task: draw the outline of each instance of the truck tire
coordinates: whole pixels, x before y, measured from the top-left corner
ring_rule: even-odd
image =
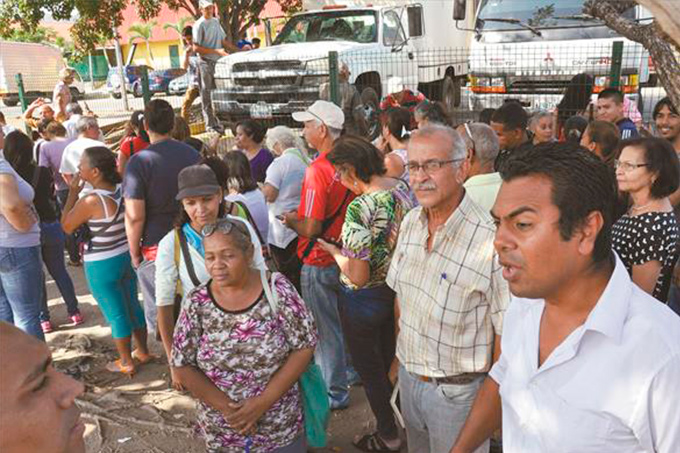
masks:
[[[81,99],[81,94],[79,90],[75,87],[69,87],[69,90],[71,94],[72,102],[76,102]]]
[[[361,89],[361,99],[365,115],[365,119],[368,130],[368,139],[372,141],[379,135],[381,131],[379,113],[380,98],[374,88],[370,87],[365,87]]]
[[[139,98],[143,96],[143,89],[141,85],[141,83],[137,83],[133,85],[133,93],[134,97]]]
[[[459,107],[461,103],[461,85],[460,78],[455,78],[449,74],[443,80],[441,84],[441,100],[444,104],[448,112],[453,113],[454,109]]]
[[[4,97],[2,99],[3,104],[8,107],[14,107],[19,104],[19,100],[18,98]]]

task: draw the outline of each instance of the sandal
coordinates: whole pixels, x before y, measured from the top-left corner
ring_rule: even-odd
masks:
[[[360,450],[366,452],[395,452],[401,450],[401,440],[396,448],[390,448],[384,441],[376,431],[375,433],[367,434],[363,436],[358,440],[353,441],[353,445]]]
[[[143,354],[139,352],[137,351],[139,350],[134,350],[131,354],[132,358],[138,362],[143,365],[152,362],[158,358],[157,356],[150,354]]]
[[[120,373],[132,378],[136,371],[134,365],[123,365],[120,359],[107,363],[106,368],[109,372],[116,373]]]

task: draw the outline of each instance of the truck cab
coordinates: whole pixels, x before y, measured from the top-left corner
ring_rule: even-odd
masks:
[[[580,73],[587,73],[594,77],[593,94],[609,86],[614,42],[623,41],[623,47],[620,88],[632,101],[639,102],[639,87],[648,79],[648,53],[641,45],[620,36],[597,19],[583,14],[583,0],[515,0],[511,2],[502,0],[480,0],[476,14],[474,30],[476,36],[470,47],[470,109],[478,111],[484,108],[496,108],[509,98],[519,100],[526,108],[548,110],[555,107],[572,77]],[[636,5],[624,13],[625,17],[640,21],[649,20],[650,14],[644,9]]]
[[[229,55],[218,60],[215,73],[216,88],[211,95],[215,112],[221,121],[231,124],[248,117],[275,123],[291,123],[291,113],[305,109],[319,98],[320,86],[329,81],[329,52],[337,51],[339,62],[347,65],[350,71],[349,82],[358,88],[370,123],[381,99],[395,86],[424,91],[430,98],[446,100],[452,106],[460,104],[460,88],[467,76],[467,52],[434,52],[427,49],[461,46],[465,48],[470,41],[468,32],[456,30],[452,17],[452,3],[446,0],[408,1],[382,1],[333,4],[322,0],[304,2],[308,10],[293,16],[284,26],[270,47]]]

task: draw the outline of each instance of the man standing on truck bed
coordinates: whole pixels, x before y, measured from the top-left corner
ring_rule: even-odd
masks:
[[[203,114],[206,128],[222,135],[225,130],[215,117],[211,101],[211,92],[214,88],[214,75],[216,62],[220,57],[228,55],[227,49],[231,52],[238,52],[237,48],[226,39],[226,35],[219,21],[215,16],[215,8],[213,0],[199,0],[199,6],[203,16],[193,25],[193,49],[201,56],[198,63],[199,71],[199,85]]]

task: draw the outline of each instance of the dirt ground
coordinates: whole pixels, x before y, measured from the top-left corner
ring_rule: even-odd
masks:
[[[56,367],[86,384],[86,393],[78,400],[87,428],[85,434],[87,453],[141,452],[158,453],[183,453],[204,451],[203,441],[193,434],[194,402],[190,396],[169,389],[167,368],[163,360],[140,367],[132,379],[110,373],[103,366],[116,357],[110,331],[88,289],[82,268],[68,267],[75,285],[81,309],[85,317],[85,323],[77,327],[68,324],[66,309],[55,283],[48,275],[47,288],[52,321],[57,329],[47,337]],[[357,452],[350,442],[356,434],[366,432],[374,428],[374,421],[367,403],[363,387],[352,387],[350,408],[331,414],[329,446],[316,452]],[[150,344],[153,354],[162,355],[162,345],[152,340]]]

